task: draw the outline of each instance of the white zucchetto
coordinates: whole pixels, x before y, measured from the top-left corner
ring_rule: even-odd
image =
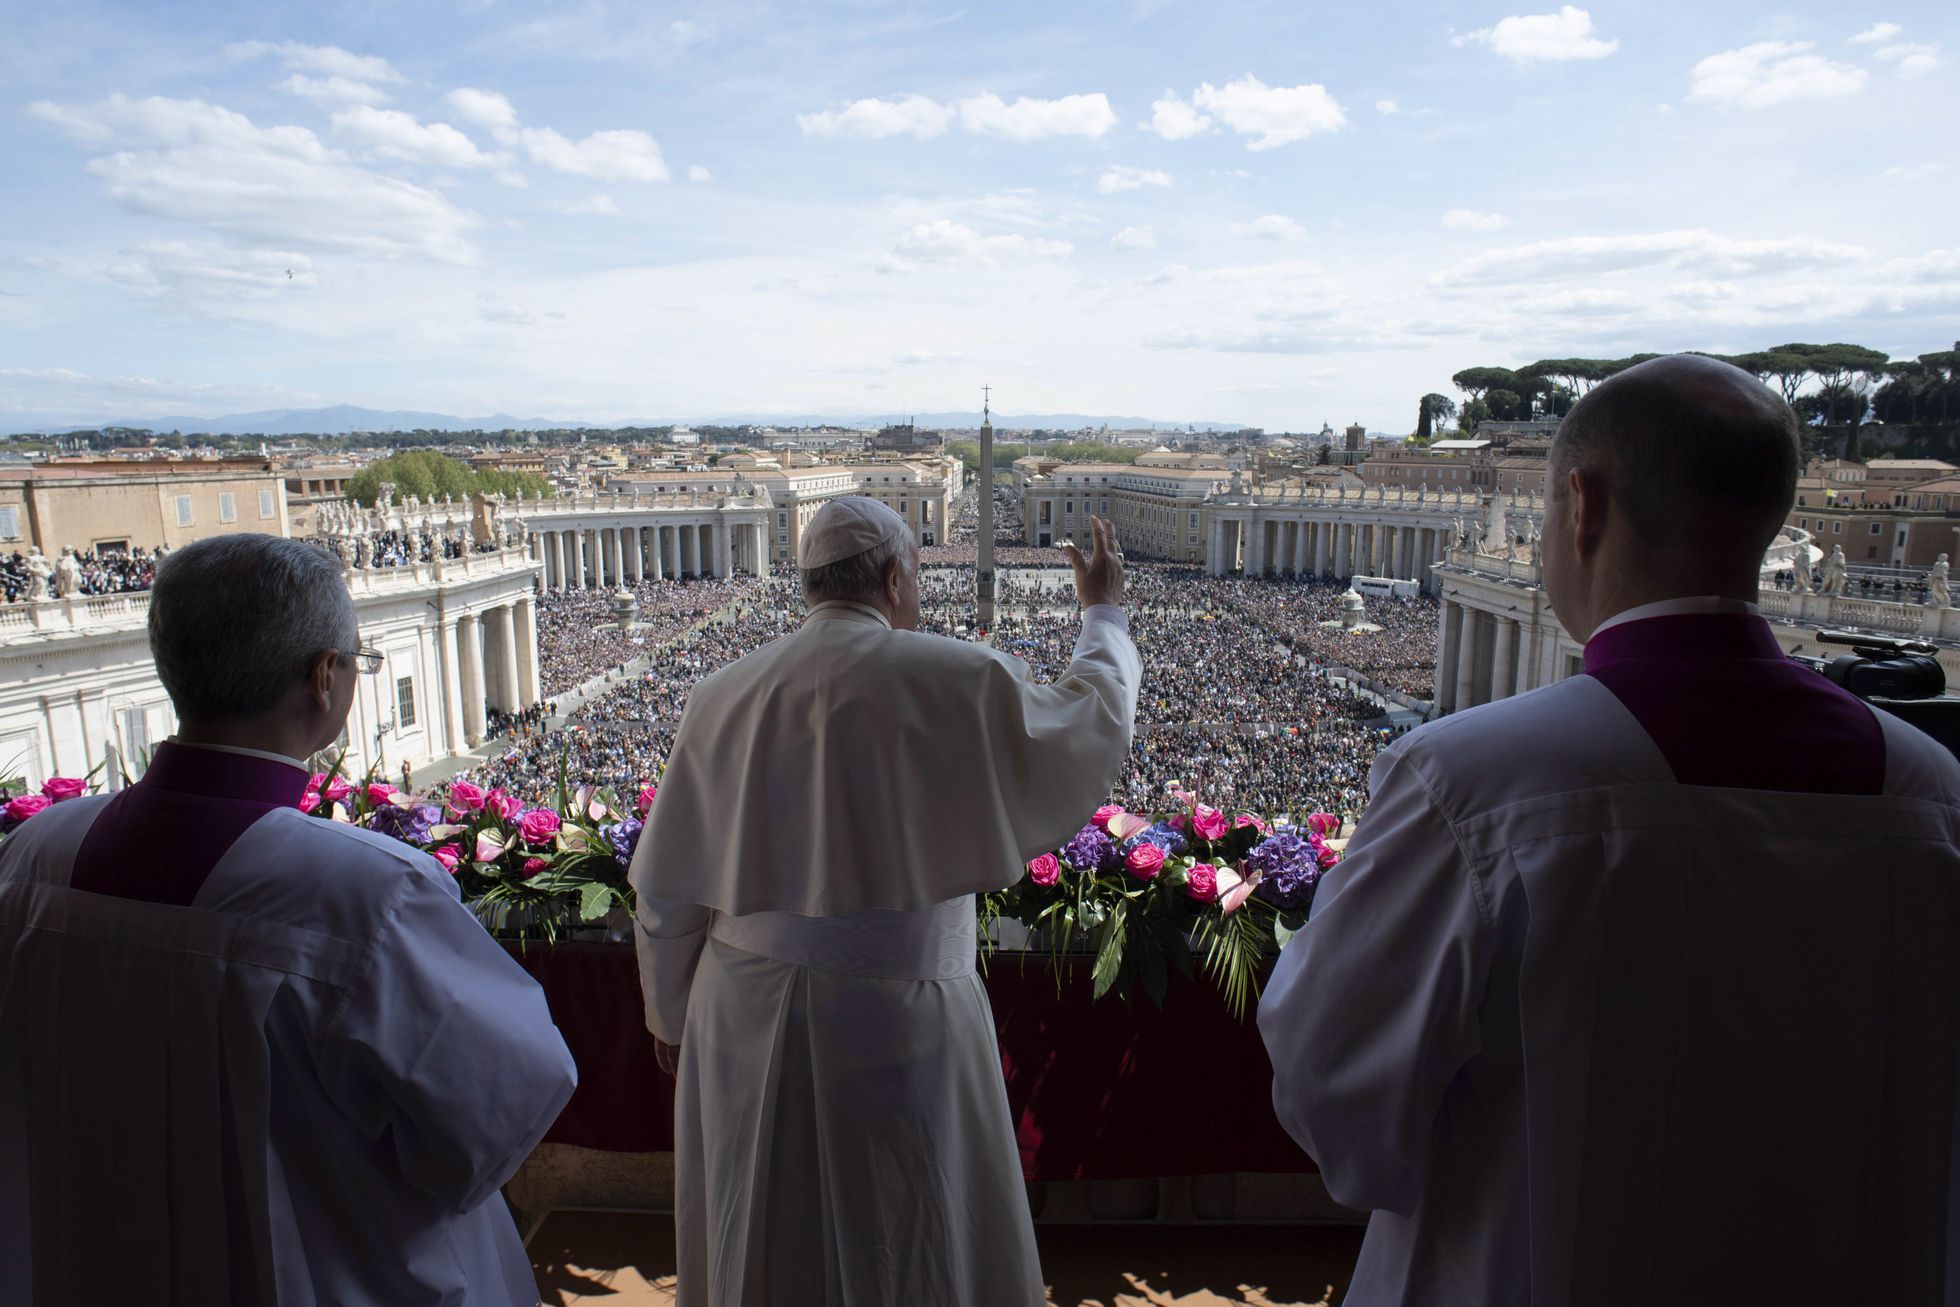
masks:
[[[799,568],[809,570],[847,559],[909,534],[909,528],[902,517],[881,502],[866,496],[849,496],[831,500],[820,507],[802,533],[799,545]]]

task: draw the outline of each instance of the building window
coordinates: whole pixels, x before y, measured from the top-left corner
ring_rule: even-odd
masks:
[[[219,494],[219,522],[224,523],[231,523],[236,521],[235,495],[228,492]]]
[[[1198,530],[1200,516],[1199,512],[1193,511],[1189,513],[1189,528],[1194,531]]]
[[[19,539],[19,508],[15,506],[0,507],[0,539]]]
[[[1843,521],[1832,521],[1832,534],[1842,534]]]
[[[778,528],[787,528],[787,515],[786,511],[780,511],[777,515],[778,519]]]
[[[261,520],[267,520],[275,517],[275,499],[273,489],[262,489],[259,493],[259,516]]]
[[[189,527],[194,525],[191,495],[178,495],[176,499],[176,518],[178,527]]]
[[[401,677],[396,680],[397,704],[397,729],[405,729],[416,725],[416,715],[413,677]]]
[[[1875,559],[1878,554],[1878,546],[1868,546],[1867,555],[1868,559]]]
[[[1878,535],[1882,533],[1883,527],[1881,523],[1872,523],[1870,527],[1870,534],[1874,535]]]

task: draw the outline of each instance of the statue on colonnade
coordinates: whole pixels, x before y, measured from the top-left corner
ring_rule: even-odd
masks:
[[[1848,577],[1848,564],[1840,545],[1834,545],[1831,553],[1824,563],[1820,592],[1828,596],[1837,597],[1843,595]]]
[[[1951,607],[1951,593],[1949,575],[1950,568],[1947,553],[1940,553],[1926,578],[1928,596],[1927,600],[1928,606],[1939,608]]]
[[[24,565],[28,577],[27,600],[44,600],[50,597],[49,581],[53,570],[37,545],[33,545],[30,549]]]
[[[82,582],[80,565],[72,546],[63,546],[58,560],[53,569],[55,595],[66,600],[79,594]]]

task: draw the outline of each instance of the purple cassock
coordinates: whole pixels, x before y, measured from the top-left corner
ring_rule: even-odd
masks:
[[[462,906],[454,880],[430,857],[394,840],[297,811],[307,773],[274,758],[165,743],[142,780],[113,796],[70,800],[29,819],[0,848],[0,1301],[13,1291],[38,1304],[536,1303],[536,1283],[499,1188],[546,1130],[575,1085],[575,1072],[538,989]]]
[[[1932,1306],[1960,1291],[1955,1100],[1960,1043],[1960,765],[1932,740],[1783,657],[1766,622],[1746,612],[1699,611],[1611,623],[1587,645],[1584,675],[1431,723],[1384,751],[1371,774],[1372,800],[1343,861],[1323,879],[1309,923],[1283,954],[1260,1010],[1281,1121],[1319,1163],[1334,1197],[1373,1214],[1346,1304],[1607,1304],[1847,1301]]]

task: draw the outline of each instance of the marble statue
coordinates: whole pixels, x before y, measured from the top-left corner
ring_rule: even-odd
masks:
[[[78,595],[83,581],[79,561],[72,546],[63,546],[58,560],[53,569],[54,590],[56,597],[66,599]]]
[[[1806,547],[1804,551],[1795,562],[1792,571],[1795,592],[1803,594],[1813,593],[1812,570]]]
[[[1940,553],[1927,576],[1928,606],[1939,608],[1951,607],[1951,594],[1949,576],[1949,562],[1947,553]]]
[[[1236,498],[1244,493],[1244,484],[1241,469],[1234,468],[1231,472],[1230,483],[1230,493]]]
[[[1840,546],[1834,545],[1831,553],[1824,563],[1820,593],[1834,597],[1843,596],[1847,582],[1848,563]]]
[[[43,600],[50,597],[49,581],[53,570],[38,546],[31,546],[24,566],[28,576],[27,599],[32,600]]]
[[[370,560],[370,546],[368,536],[364,535],[355,536],[354,547],[354,565],[358,568],[366,568]]]
[[[1516,535],[1507,529],[1504,535],[1503,548],[1503,556],[1507,562],[1517,560],[1517,542]]]

